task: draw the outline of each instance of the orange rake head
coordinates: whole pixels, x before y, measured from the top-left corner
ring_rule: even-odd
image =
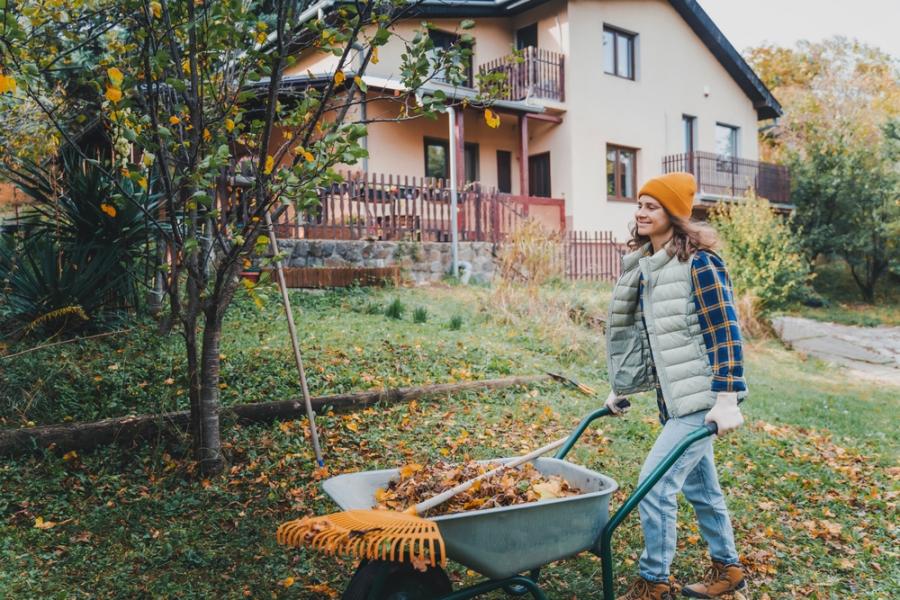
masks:
[[[341,554],[374,560],[405,561],[434,566],[438,563],[442,566],[446,565],[445,546],[436,523],[408,513],[376,510],[355,510],[317,517],[310,517],[283,523],[276,532],[279,544],[310,547],[332,555]]]

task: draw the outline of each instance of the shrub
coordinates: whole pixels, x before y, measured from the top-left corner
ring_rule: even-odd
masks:
[[[385,312],[385,316],[395,319],[402,319],[404,312],[405,314],[406,307],[399,298],[395,298],[388,306]]]
[[[382,312],[382,307],[376,302],[370,302],[365,305],[364,310],[365,314],[370,315],[374,315]]]
[[[789,226],[789,222],[774,212],[766,199],[753,197],[745,201],[731,204],[720,204],[711,215],[711,222],[717,228],[723,243],[722,253],[727,262],[737,298],[748,296],[757,299],[744,305],[756,305],[760,311],[765,312],[802,300],[811,293],[809,283],[812,276],[808,265],[801,255],[798,241]]]
[[[463,320],[462,316],[458,315],[454,315],[450,320],[448,324],[450,330],[460,330],[463,324]]]
[[[413,315],[413,319],[415,323],[426,323],[428,315],[426,308],[422,307],[417,307],[414,311]]]
[[[525,284],[534,296],[538,288],[560,274],[562,269],[560,250],[560,240],[558,234],[548,233],[535,219],[528,219],[515,229],[503,245],[497,257],[499,266],[501,288],[512,284]]]

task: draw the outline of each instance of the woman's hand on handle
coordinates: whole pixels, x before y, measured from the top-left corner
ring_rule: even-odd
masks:
[[[622,416],[630,409],[630,404],[621,408],[617,405],[621,402],[626,399],[626,397],[616,395],[614,391],[611,391],[604,405],[614,416]]]
[[[737,394],[734,392],[719,392],[714,406],[707,414],[705,418],[705,422],[715,422],[718,428],[718,435],[722,436],[734,430],[743,425],[744,421],[743,417],[737,403]]]

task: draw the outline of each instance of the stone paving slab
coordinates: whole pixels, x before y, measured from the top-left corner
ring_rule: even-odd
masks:
[[[900,385],[900,327],[858,327],[818,321],[797,317],[779,317],[773,320],[773,327],[786,346],[829,362],[846,366],[855,375],[864,379]]]

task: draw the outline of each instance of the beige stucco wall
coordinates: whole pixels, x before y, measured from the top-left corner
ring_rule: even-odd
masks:
[[[607,143],[638,148],[637,184],[662,172],[661,162],[663,155],[683,152],[682,114],[697,116],[697,150],[714,151],[715,125],[717,121],[740,127],[739,140],[741,157],[757,159],[756,114],[751,102],[718,61],[666,0],[571,0],[568,6],[572,43],[568,57],[567,90],[568,120],[577,123],[578,135],[570,136],[572,168],[569,211],[576,229],[611,229],[620,238],[626,237],[628,224],[633,217],[634,204],[606,200],[605,161]],[[637,33],[636,52],[636,80],[632,81],[603,73],[602,32],[604,23]]]

